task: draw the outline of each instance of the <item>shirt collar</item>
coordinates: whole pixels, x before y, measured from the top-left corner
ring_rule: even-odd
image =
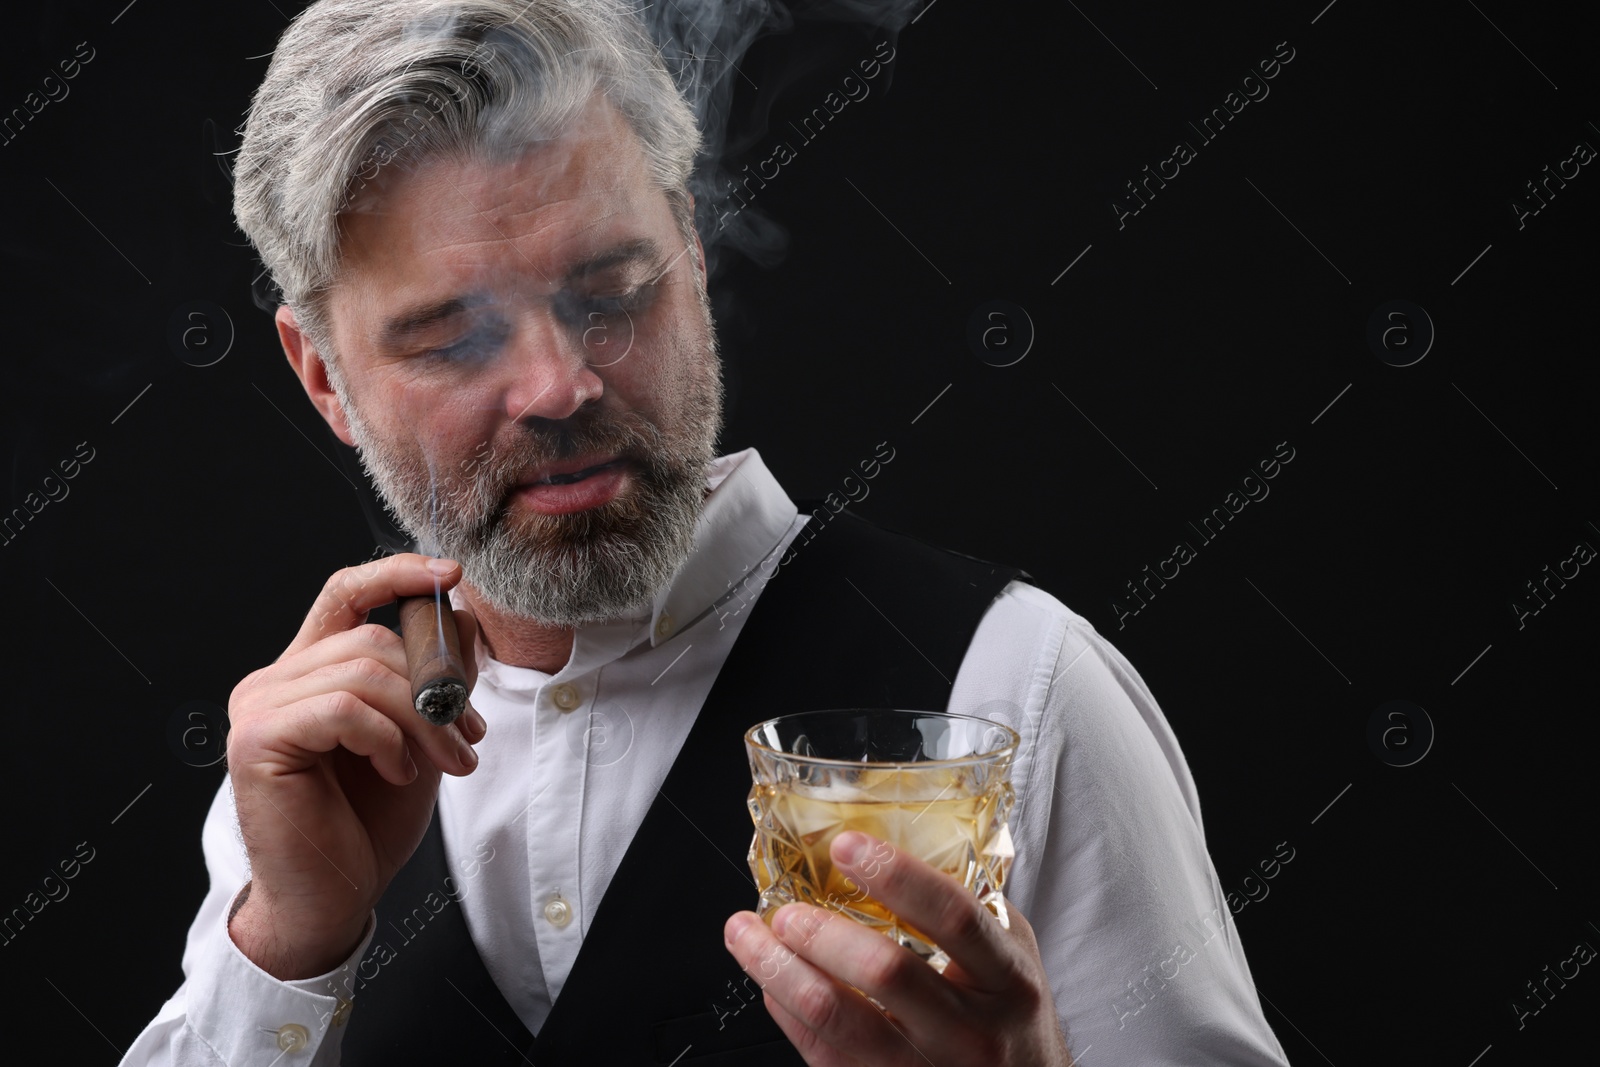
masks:
[[[733,590],[760,563],[774,552],[799,515],[796,507],[753,448],[714,460],[708,468],[708,486],[711,491],[697,525],[694,548],[677,574],[655,597],[649,631],[652,646],[663,643],[696,621]]]

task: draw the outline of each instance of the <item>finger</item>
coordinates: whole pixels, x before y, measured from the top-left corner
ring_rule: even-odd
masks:
[[[787,1035],[810,1064],[831,1064],[839,1061],[823,1058],[842,1054],[837,1050],[848,1049],[869,1063],[891,1063],[900,1053],[887,1039],[895,1037],[876,1008],[872,1007],[860,994],[841,985],[788,947],[753,913],[741,912],[731,918],[725,928],[725,944],[744,970],[801,1026],[801,1031]]]
[[[924,960],[876,930],[863,926],[832,910],[794,902],[777,910],[771,927],[779,939],[802,958],[837,980],[875,999],[897,1019],[902,1036],[918,1045],[940,1048],[957,1048],[961,1027],[972,1025],[955,988]]]
[[[763,1002],[771,1017],[810,1067],[861,1067],[861,1061],[827,1045],[803,1023],[790,1013],[769,993],[763,993]]]
[[[406,741],[405,733],[388,717],[347,692],[336,692],[313,696],[282,708],[277,731],[239,739],[239,744],[259,749],[248,761],[269,773],[291,774],[303,771],[312,763],[305,754],[321,754],[341,748],[370,759],[375,770],[390,783],[403,786],[414,780],[419,772]]]
[[[273,689],[258,694],[256,699],[271,708],[281,708],[311,698],[345,691],[387,717],[416,744],[428,761],[445,773],[461,776],[472,772],[478,760],[463,734],[456,726],[435,726],[417,714],[411,699],[411,688],[402,639],[385,627],[369,624],[331,636],[276,666],[287,675]]]
[[[1007,941],[997,919],[958,881],[914,856],[857,830],[839,834],[830,845],[834,863],[844,869],[849,878],[903,921],[931,938],[958,966],[973,986],[984,991],[1003,992],[1023,977],[1016,951]]]
[[[343,569],[331,576],[315,600],[300,630],[285,652],[286,656],[298,652],[331,634],[350,629],[365,623],[370,612],[403,596],[430,594],[453,587],[463,575],[457,563],[406,552],[356,567]]]

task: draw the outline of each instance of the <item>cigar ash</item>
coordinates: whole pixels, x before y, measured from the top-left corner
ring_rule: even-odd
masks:
[[[449,601],[441,594],[401,598],[399,605],[399,616],[415,710],[430,723],[443,727],[454,721],[465,711],[468,694],[465,667],[461,652],[459,635]]]

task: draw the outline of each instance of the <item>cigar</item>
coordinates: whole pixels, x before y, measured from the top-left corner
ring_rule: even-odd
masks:
[[[430,723],[441,726],[454,722],[466,709],[468,690],[457,627],[447,598],[426,595],[401,598],[397,604],[415,710]]]

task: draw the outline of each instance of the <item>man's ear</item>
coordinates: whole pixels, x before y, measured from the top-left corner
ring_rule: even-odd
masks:
[[[354,443],[342,405],[329,379],[327,367],[323,357],[310,337],[299,326],[291,308],[286,303],[278,308],[274,319],[287,357],[313,404],[341,441],[353,447]]]

